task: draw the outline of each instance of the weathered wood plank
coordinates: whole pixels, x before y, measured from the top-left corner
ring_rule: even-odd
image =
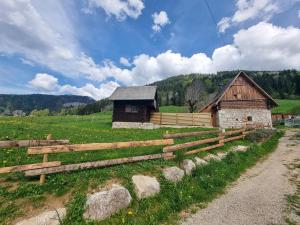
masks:
[[[99,150],[110,149],[119,149],[133,147],[159,146],[160,145],[170,145],[174,144],[174,140],[172,139],[162,139],[161,140],[157,140],[135,141],[124,142],[104,143],[96,143],[84,144],[62,145],[49,146],[41,147],[32,147],[28,149],[28,154],[40,154],[55,153],[66,152],[87,151]]]
[[[239,135],[241,136],[236,136],[224,139],[225,144],[227,142],[228,142],[236,140],[241,139],[245,137],[245,135]]]
[[[51,162],[39,163],[34,164],[20,165],[16,166],[6,167],[0,168],[0,174],[5,173],[9,173],[13,172],[22,171],[38,169],[52,167],[60,166],[61,164],[61,162],[59,161],[55,161]]]
[[[171,157],[173,153],[159,153],[161,154],[156,154],[140,156],[131,157],[106,160],[91,162],[80,163],[74,164],[64,165],[56,167],[40,169],[33,170],[27,171],[25,172],[25,176],[35,176],[43,174],[61,173],[62,172],[79,170],[84,169],[97,168],[115,165],[128,163],[147,160],[163,158]]]
[[[189,155],[198,153],[200,152],[209,150],[224,146],[224,142],[223,144],[217,144],[205,147],[198,149],[192,150],[185,153],[185,155]]]
[[[229,136],[235,134],[241,133],[245,131],[245,129],[239,129],[237,130],[236,130],[224,132],[224,136]]]
[[[221,132],[218,130],[209,130],[211,131],[207,131],[191,132],[179,133],[169,134],[165,134],[164,133],[163,138],[167,139],[172,138],[178,138],[193,137],[197,137],[202,135],[211,134],[216,134]]]
[[[0,141],[0,148],[18,147],[22,147],[39,146],[58,145],[61,144],[68,144],[69,142],[69,140],[10,140],[8,141]]]
[[[216,138],[205,139],[196,141],[188,142],[181,144],[179,144],[171,146],[167,146],[163,148],[163,151],[166,152],[171,152],[187,148],[203,144],[210,143],[214,142],[219,141],[220,137],[216,137]]]

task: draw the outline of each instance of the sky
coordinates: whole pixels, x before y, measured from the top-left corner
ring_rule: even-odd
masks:
[[[52,94],[70,94],[88,96],[97,100],[107,97],[119,86],[145,85],[174,75],[196,73],[209,74],[227,70],[269,70],[300,69],[300,0],[152,0],[0,0],[0,94],[29,94],[33,93]]]

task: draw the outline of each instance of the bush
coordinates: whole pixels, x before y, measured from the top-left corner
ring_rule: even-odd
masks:
[[[44,116],[49,116],[50,112],[49,113],[49,109],[44,109],[42,110],[33,110],[30,114],[30,116],[35,116],[39,117]]]
[[[245,139],[248,140],[252,142],[261,142],[269,138],[276,133],[276,130],[270,129],[258,129],[253,131],[252,131],[245,136]]]

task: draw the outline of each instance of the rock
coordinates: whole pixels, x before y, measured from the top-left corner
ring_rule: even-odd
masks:
[[[163,174],[164,176],[168,181],[175,182],[181,181],[184,175],[184,170],[181,169],[175,166],[174,167],[170,167],[166,168],[163,169]]]
[[[97,192],[88,196],[85,208],[84,218],[86,219],[95,220],[102,220],[108,217],[117,212],[121,209],[128,207],[132,199],[132,198],[128,190],[122,186],[114,184],[110,189],[105,191]]]
[[[235,145],[232,149],[233,152],[246,152],[247,151],[249,147],[248,146],[238,145],[236,147]]]
[[[294,169],[293,171],[292,169],[291,176],[297,178],[300,174],[298,169]]]
[[[139,175],[134,175],[132,178],[132,183],[133,181],[135,191],[138,198],[139,199],[150,197],[160,192],[160,185],[156,178],[154,177]]]
[[[217,155],[220,159],[224,159],[227,155],[227,153],[225,152],[218,152]]]
[[[186,159],[187,160],[183,160],[181,164],[181,168],[184,170],[186,175],[191,175],[192,171],[193,170],[197,167],[196,166],[194,162],[192,160]]]
[[[66,214],[66,209],[64,208],[60,208],[56,210],[47,211],[40,214],[34,217],[24,220],[21,221],[17,223],[14,224],[16,225],[59,225],[60,223],[60,221],[62,221]]]
[[[204,160],[208,161],[213,160],[217,161],[221,161],[221,158],[219,156],[211,154],[209,154],[205,156],[204,159]]]
[[[195,157],[194,159],[196,166],[203,166],[208,164],[206,160],[205,162],[205,160],[198,157]]]

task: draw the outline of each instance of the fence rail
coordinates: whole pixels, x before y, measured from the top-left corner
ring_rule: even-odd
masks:
[[[162,158],[166,159],[170,159],[174,158],[173,151],[184,150],[189,148],[203,145],[204,146],[196,149],[185,151],[185,155],[195,154],[203,151],[207,151],[213,149],[223,146],[227,142],[244,138],[247,132],[246,129],[240,129],[238,130],[232,130],[224,132],[217,130],[204,131],[167,134],[163,135],[163,139],[154,140],[136,141],[105,143],[95,143],[83,144],[63,145],[28,147],[28,155],[42,154],[44,155],[42,163],[13,166],[0,168],[0,173],[9,173],[19,171],[25,171],[25,176],[40,176],[40,184],[44,184],[46,174],[57,173],[68,171],[73,171],[82,169],[97,168],[114,165]],[[120,158],[97,161],[72,164],[63,165],[58,161],[48,162],[48,154],[66,152],[86,151],[108,149],[118,149],[134,147],[145,147],[148,146],[165,146],[162,153],[148,155],[144,155],[124,158]],[[217,136],[204,139],[197,140],[174,145],[174,138],[199,137],[207,134],[212,134]],[[47,141],[51,141],[51,135],[48,135]],[[205,145],[212,144],[206,147]]]
[[[69,140],[9,140],[5,141],[0,141],[0,148],[20,147],[24,147],[39,146],[59,145],[68,144],[69,142]]]
[[[150,117],[150,122],[160,125],[170,125],[189,126],[195,126],[212,127],[211,114],[209,113],[152,113]]]

